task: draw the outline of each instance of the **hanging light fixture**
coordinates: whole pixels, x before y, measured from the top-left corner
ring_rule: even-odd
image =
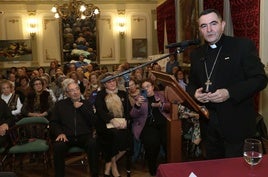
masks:
[[[56,18],[60,18],[65,19],[72,17],[70,18],[74,18],[77,20],[81,20],[92,17],[99,14],[100,12],[99,8],[93,4],[91,3],[87,3],[82,0],[72,0],[68,3],[65,3],[60,5],[58,4],[54,5],[51,10],[54,14],[55,19]]]

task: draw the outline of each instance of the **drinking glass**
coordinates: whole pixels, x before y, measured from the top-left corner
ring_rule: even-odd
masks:
[[[244,153],[243,155],[245,160],[249,165],[253,166],[259,164],[262,158],[263,151],[262,149],[262,145],[261,141],[256,139],[251,138],[244,140]]]

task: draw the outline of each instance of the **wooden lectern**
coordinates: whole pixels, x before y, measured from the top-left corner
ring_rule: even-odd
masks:
[[[153,71],[151,71],[157,79],[159,81],[164,85],[165,85],[165,96],[167,100],[171,103],[171,116],[168,122],[167,131],[167,159],[169,163],[172,162],[181,162],[182,160],[182,131],[181,122],[178,118],[178,104],[183,104],[188,107],[200,114],[201,114],[207,118],[208,118],[208,112],[206,108],[202,107],[201,107],[191,98],[189,94],[182,89],[179,85],[174,76],[168,74],[163,72]]]

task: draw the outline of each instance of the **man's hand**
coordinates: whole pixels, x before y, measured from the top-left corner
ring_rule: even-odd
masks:
[[[206,103],[209,102],[208,94],[210,93],[204,93],[202,92],[203,90],[202,86],[201,88],[199,88],[195,91],[195,95],[194,96],[198,101],[202,103]]]
[[[67,142],[69,141],[66,136],[65,134],[61,134],[57,136],[59,137],[56,138],[56,141],[60,141]]]
[[[220,103],[226,101],[228,98],[229,100],[230,95],[229,97],[229,93],[227,89],[219,89],[217,90],[213,93],[209,93],[208,96],[209,101],[215,103]]]
[[[83,104],[82,102],[76,101],[74,102],[73,103],[74,107],[77,108],[81,107]]]
[[[4,136],[5,135],[7,130],[9,129],[8,124],[5,123],[1,125],[0,128],[0,136]]]

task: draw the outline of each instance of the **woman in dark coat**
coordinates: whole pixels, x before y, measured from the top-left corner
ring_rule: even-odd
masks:
[[[126,92],[118,89],[117,82],[115,78],[103,83],[103,88],[97,94],[95,105],[96,109],[97,117],[97,125],[96,127],[98,135],[98,140],[106,161],[104,175],[106,177],[110,176],[111,171],[114,177],[120,176],[118,171],[116,162],[126,151],[129,148],[132,141],[131,138],[131,132],[128,127],[129,117],[129,110],[130,104]],[[106,73],[102,78],[112,77],[114,75],[111,73]]]

